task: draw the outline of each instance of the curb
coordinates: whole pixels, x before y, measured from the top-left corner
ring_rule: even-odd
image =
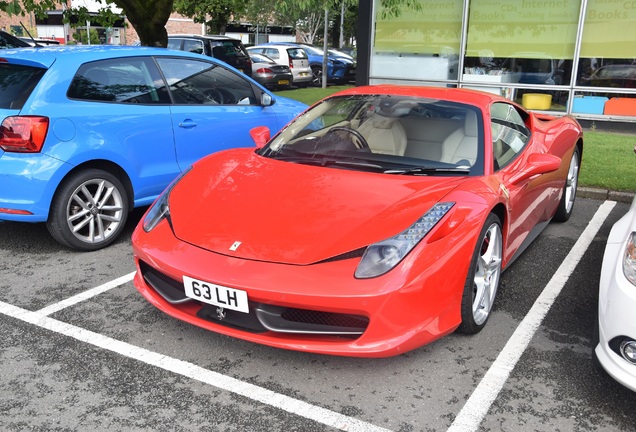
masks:
[[[579,187],[577,190],[577,196],[584,198],[587,198],[601,200],[608,200],[625,203],[631,203],[634,199],[635,194],[631,192],[612,191],[610,190],[601,189],[585,187]]]

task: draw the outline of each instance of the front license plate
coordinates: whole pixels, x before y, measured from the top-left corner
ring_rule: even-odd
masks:
[[[185,289],[185,293],[187,297],[198,300],[202,302],[233,310],[239,311],[245,313],[249,313],[249,309],[247,292],[195,279],[183,275],[183,280]]]
[[[281,85],[288,85],[289,83],[289,81],[287,80],[278,80],[278,84]]]

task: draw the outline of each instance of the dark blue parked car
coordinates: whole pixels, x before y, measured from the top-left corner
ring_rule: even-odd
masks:
[[[178,174],[204,155],[228,148],[254,146],[249,130],[256,126],[268,126],[273,135],[304,109],[306,105],[274,95],[234,68],[213,58],[160,48],[91,46],[87,47],[25,48],[0,51],[0,221],[46,222],[49,231],[59,243],[80,250],[96,250],[113,242],[123,229],[129,212],[133,207],[149,205]]]

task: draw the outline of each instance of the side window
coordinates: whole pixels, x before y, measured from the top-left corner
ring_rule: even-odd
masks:
[[[190,59],[169,58],[165,57],[156,59],[168,83],[175,104],[234,105],[249,105],[258,103],[251,84],[244,77],[216,64]]]
[[[112,59],[87,63],[83,64],[78,70],[74,77],[67,93],[68,98],[74,99],[123,103],[152,104],[165,104],[170,103],[170,99],[160,74],[151,58],[145,57],[131,57],[133,58]]]
[[[495,103],[491,107],[492,134],[494,161],[496,171],[508,164],[525,146],[529,139],[529,131],[525,124],[523,119],[515,107],[506,103]]]
[[[170,39],[169,38],[167,47],[168,49],[181,50],[181,46],[182,40],[180,39]]]
[[[200,54],[204,54],[204,46],[202,41],[198,40],[184,39],[183,44],[183,51],[185,51]]]

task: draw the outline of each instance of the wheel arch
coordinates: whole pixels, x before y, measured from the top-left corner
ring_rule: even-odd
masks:
[[[124,169],[120,165],[108,160],[96,159],[81,163],[72,169],[60,180],[53,194],[53,198],[55,197],[63,183],[69,178],[77,173],[87,169],[99,169],[107,172],[117,177],[124,187],[125,188],[130,212],[133,208],[134,204],[134,189],[130,178]],[[51,206],[49,206],[49,219],[50,217]]]

